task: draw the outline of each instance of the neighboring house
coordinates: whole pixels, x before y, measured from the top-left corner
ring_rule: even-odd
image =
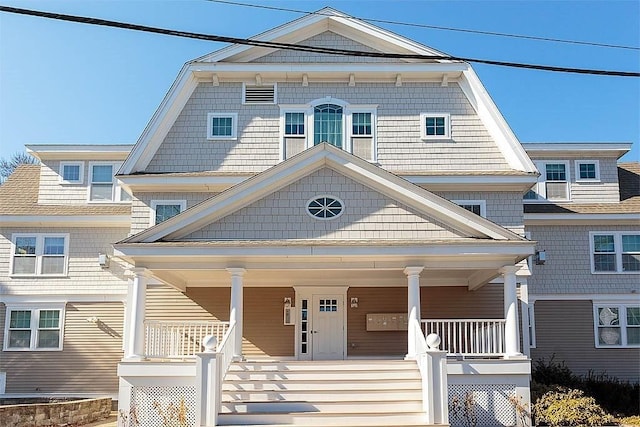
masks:
[[[624,144],[520,144],[468,64],[454,61],[335,56],[321,53],[235,45],[187,63],[135,146],[28,146],[42,166],[21,166],[0,188],[0,330],[4,340],[0,371],[6,374],[6,395],[119,394],[122,421],[134,415],[144,425],[157,425],[159,413],[183,402],[188,421],[199,425],[279,423],[321,424],[338,416],[345,425],[394,425],[463,424],[473,416],[477,425],[522,424],[513,402],[529,403],[530,358],[554,356],[582,374],[590,369],[638,381],[640,331],[638,293],[640,243],[637,163],[616,167],[616,160],[631,148]],[[309,15],[260,35],[256,39],[308,46],[415,55],[439,55],[437,51],[327,8],[324,15]],[[217,335],[217,370],[230,371],[221,390],[217,371],[207,374],[212,355],[195,356],[205,335]],[[429,346],[428,333],[438,333],[449,358]],[[464,415],[464,401],[473,405],[474,413]]]

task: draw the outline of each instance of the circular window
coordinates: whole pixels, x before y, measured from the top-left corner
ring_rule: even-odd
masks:
[[[344,205],[342,201],[332,196],[322,196],[311,199],[307,204],[307,212],[316,219],[332,219],[340,216],[343,212]]]

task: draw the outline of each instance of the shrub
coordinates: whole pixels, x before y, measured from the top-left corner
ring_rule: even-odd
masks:
[[[621,425],[630,426],[640,426],[640,415],[638,416],[633,416],[629,417],[621,418],[617,420]]]
[[[581,390],[559,387],[554,391],[550,391],[544,394],[534,405],[534,415],[537,424],[543,424],[551,426],[586,426],[615,425],[614,417],[606,413],[596,402],[594,398],[585,396]]]

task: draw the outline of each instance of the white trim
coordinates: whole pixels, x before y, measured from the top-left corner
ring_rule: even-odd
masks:
[[[614,156],[618,159],[632,148],[632,143],[608,142],[579,142],[575,143],[559,142],[529,142],[522,144],[525,150],[529,153],[541,154],[572,155],[578,154],[583,155],[588,152],[608,157]]]
[[[158,205],[179,205],[180,209],[180,213],[186,210],[186,199],[176,200],[157,200],[153,199],[155,200],[151,200],[150,207],[150,216],[149,225],[152,226],[156,225],[156,210]]]
[[[463,200],[457,199],[459,200],[452,200],[450,201],[454,203],[461,206],[466,205],[478,205],[480,208],[480,216],[484,218],[486,218],[486,200]]]
[[[59,182],[62,184],[82,184],[84,180],[84,161],[64,161],[60,162],[59,169]],[[65,166],[77,166],[79,169],[79,178],[76,180],[66,180],[64,177],[64,170]]]
[[[523,194],[523,203],[550,203],[567,202],[571,201],[571,176],[570,162],[567,160],[558,160],[547,159],[543,160],[537,160],[534,162],[540,172],[537,182],[531,189],[536,195],[536,199],[525,199]],[[564,199],[557,199],[551,200],[547,198],[546,184],[549,182],[556,182],[560,183],[564,182],[566,187],[566,193],[567,197]],[[565,166],[565,181],[555,180],[548,181],[546,177],[546,167],[551,164],[561,164]]]
[[[122,228],[129,227],[131,222],[131,215],[98,215],[94,216],[90,215],[65,216],[59,215],[41,215],[37,216],[19,215],[0,215],[0,223],[15,226],[62,227],[93,227],[97,226],[104,227],[115,227]]]
[[[451,119],[449,113],[420,113],[420,138],[423,140],[451,140]],[[445,123],[444,126],[444,135],[428,135],[426,131],[426,118],[444,118]]]
[[[605,223],[612,223],[612,225],[637,225],[640,220],[640,213],[601,214],[565,213],[547,214],[524,213],[524,219],[525,225],[539,225],[562,224],[572,224],[595,225],[601,226]]]
[[[635,348],[640,348],[640,344],[628,344],[627,329],[628,328],[626,312],[628,308],[640,307],[640,301],[633,303],[606,303],[597,301],[593,301],[593,316],[594,338],[595,347],[598,348],[614,349]],[[598,308],[618,308],[618,325],[612,325],[611,328],[619,328],[620,332],[620,345],[614,345],[600,344],[598,337],[599,322]],[[603,327],[607,327],[605,324]]]
[[[628,302],[631,298],[635,297],[636,299],[640,298],[640,294],[631,292],[633,293],[617,294],[549,294],[529,295],[530,302],[541,301],[564,301],[585,300],[596,301],[599,303],[613,303]]]
[[[61,303],[86,302],[125,302],[127,297],[126,293],[120,294],[110,294],[101,293],[97,294],[80,294],[76,295],[72,294],[58,295],[47,295],[43,294],[25,295],[0,295],[0,302],[9,305],[31,305],[40,304]]]
[[[633,274],[640,275],[640,271],[623,271],[622,254],[623,256],[622,237],[624,235],[636,235],[640,236],[640,231],[589,231],[589,254],[590,258],[591,274],[599,275],[606,274],[624,275]],[[614,240],[614,252],[608,253],[614,255],[616,260],[616,271],[596,271],[594,263],[594,257],[595,253],[594,236],[599,236],[613,236]]]
[[[134,146],[130,144],[112,144],[108,145],[96,144],[30,144],[25,146],[27,153],[41,160],[56,160],[67,161],[78,160],[82,161],[93,160],[104,160],[109,161],[124,160]]]
[[[224,112],[211,112],[207,114],[207,133],[206,140],[237,140],[238,117],[238,113]],[[231,118],[232,122],[231,135],[224,135],[216,136],[212,134],[213,130],[212,119],[215,118]]]
[[[299,138],[303,140],[305,149],[309,147],[309,121],[312,120],[313,110],[309,105],[280,105],[280,133],[279,156],[279,162],[286,160],[285,143],[285,138]],[[291,135],[285,133],[286,125],[286,113],[302,113],[304,117],[304,134],[300,135],[299,134]]]
[[[13,233],[11,237],[11,248],[9,266],[9,277],[14,278],[36,278],[57,277],[59,278],[68,276],[69,250],[69,243],[70,237],[69,233]],[[35,269],[34,273],[22,274],[17,274],[13,273],[16,245],[16,239],[22,237],[36,237],[36,242],[35,253],[33,256],[35,259]],[[56,274],[42,274],[42,261],[45,256],[44,253],[44,240],[49,237],[54,238],[64,238],[63,272]]]
[[[62,302],[56,303],[20,304],[7,304],[5,308],[6,312],[4,334],[3,351],[7,352],[48,351],[59,351],[63,350],[65,315],[66,303]],[[22,311],[31,310],[30,329],[30,348],[9,348],[10,317],[12,311]],[[59,343],[58,347],[42,348],[37,348],[37,343],[39,327],[39,313],[46,310],[59,311],[58,325],[59,335]]]
[[[535,301],[530,301],[527,305],[528,312],[529,330],[529,349],[537,347],[536,335],[535,310]]]
[[[575,172],[575,182],[580,183],[600,182],[600,173],[599,160],[575,160],[574,164]],[[595,164],[595,178],[580,178],[580,164]]]
[[[377,153],[377,109],[378,105],[347,105],[345,113],[346,115],[346,131],[347,129],[346,142],[348,151],[353,154],[353,139],[361,137],[371,137],[372,140],[371,145],[371,157],[368,159],[363,159],[371,162],[376,163],[378,158]],[[371,116],[371,135],[353,135],[353,113],[369,113]]]

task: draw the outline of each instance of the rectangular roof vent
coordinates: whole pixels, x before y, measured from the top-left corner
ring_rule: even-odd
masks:
[[[276,101],[275,97],[276,89],[275,83],[272,85],[245,85],[244,90],[244,104],[274,104]]]

